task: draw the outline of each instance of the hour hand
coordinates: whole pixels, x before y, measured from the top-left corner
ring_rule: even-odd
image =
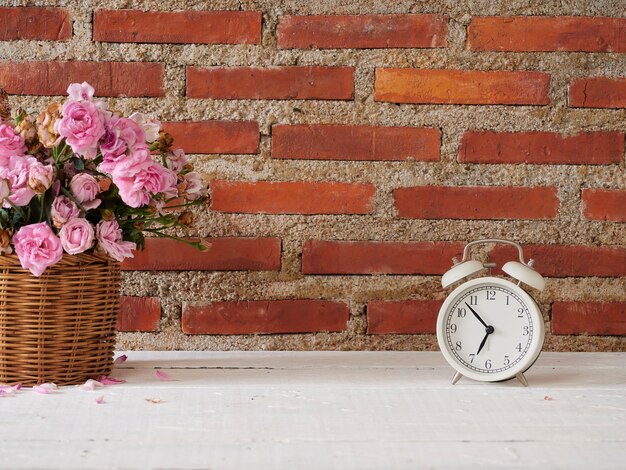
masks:
[[[488,337],[490,333],[488,331],[484,337],[482,341],[476,354],[477,355],[479,354],[485,345]]]
[[[485,328],[488,328],[488,326],[473,308],[466,302],[465,303],[465,304],[470,310],[473,314],[481,323]]]

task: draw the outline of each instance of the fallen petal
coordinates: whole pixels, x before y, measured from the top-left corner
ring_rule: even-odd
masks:
[[[109,376],[97,376],[97,381],[104,385],[113,385],[125,383],[127,382],[124,380]]]
[[[105,403],[104,398],[104,396],[101,396],[99,397],[94,401],[98,404],[102,404]]]
[[[114,364],[120,364],[126,362],[127,358],[128,359],[126,355],[124,354],[115,359]]]
[[[12,387],[17,391],[20,391],[22,388],[22,383],[19,383]]]
[[[155,372],[155,374],[159,380],[164,381],[174,381],[177,379],[175,379],[170,375],[162,370],[156,369]]]
[[[1,387],[0,388],[0,397],[4,397],[11,396],[15,394],[15,390],[11,387],[7,387],[3,386]]]
[[[159,398],[145,398],[145,402],[146,401],[150,403],[157,404],[162,403],[162,400]]]
[[[44,384],[37,385],[32,388],[34,392],[41,394],[50,394],[54,391],[58,389],[57,385],[53,383],[42,383]]]
[[[78,388],[84,391],[93,391],[104,386],[104,384],[96,380],[90,379],[89,379],[83,384],[78,386]]]

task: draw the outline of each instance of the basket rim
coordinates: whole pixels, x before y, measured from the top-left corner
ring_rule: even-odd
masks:
[[[109,264],[119,264],[118,261],[104,254],[98,253],[83,253],[72,255],[64,253],[61,259],[56,263],[47,269],[53,269],[57,267],[67,267],[82,266],[90,264],[100,264],[104,263]],[[21,268],[21,263],[18,256],[15,254],[0,254],[0,267],[17,267]]]

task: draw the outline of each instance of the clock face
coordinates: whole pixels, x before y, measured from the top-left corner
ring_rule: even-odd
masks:
[[[440,347],[447,360],[457,371],[470,378],[487,381],[495,381],[508,379],[525,370],[536,360],[543,344],[544,334],[543,318],[536,304],[526,292],[514,284],[506,280],[493,277],[486,277],[469,281],[456,288],[445,301],[440,311],[437,324],[437,334]]]

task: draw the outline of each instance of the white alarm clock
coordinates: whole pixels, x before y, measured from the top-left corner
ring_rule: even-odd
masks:
[[[452,381],[454,385],[462,376],[481,381],[495,382],[516,378],[525,386],[529,385],[523,373],[531,367],[538,357],[543,346],[545,330],[543,317],[539,308],[531,296],[519,286],[523,284],[542,291],[545,286],[545,279],[532,268],[533,260],[525,264],[521,245],[514,242],[497,239],[485,239],[472,242],[465,246],[461,262],[453,259],[454,266],[442,276],[442,286],[446,288],[487,268],[495,267],[495,263],[483,263],[469,258],[471,246],[490,243],[501,243],[516,246],[519,254],[519,261],[509,261],[502,266],[502,270],[517,281],[517,283],[498,277],[478,277],[462,283],[451,292],[444,302],[439,312],[436,329],[439,347],[448,363],[457,371]]]

